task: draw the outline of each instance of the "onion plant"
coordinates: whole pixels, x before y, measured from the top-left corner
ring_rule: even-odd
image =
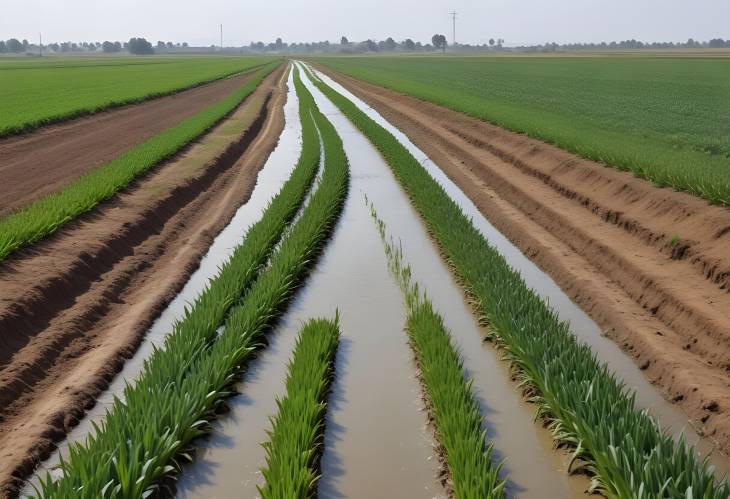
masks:
[[[378,216],[373,204],[369,203],[371,213],[382,239],[390,271],[398,284],[404,296],[407,314],[406,328],[411,346],[414,351],[436,430],[436,437],[441,446],[454,498],[495,499],[504,497],[505,480],[500,477],[501,463],[493,463],[492,456],[493,443],[487,442],[486,433],[482,428],[483,420],[479,405],[472,391],[472,381],[466,374],[461,357],[441,316],[433,307],[425,291],[421,291],[418,284],[412,280],[410,266],[404,262],[402,248],[386,235],[387,230],[385,224]]]
[[[289,364],[286,382],[286,395],[277,401],[277,414],[271,418],[272,429],[269,433],[269,440],[263,444],[266,451],[266,466],[261,470],[266,483],[258,488],[263,499],[274,499],[305,498],[313,496],[318,477],[318,465],[323,446],[326,399],[335,370],[335,358],[340,335],[338,315],[334,320],[314,319],[305,324],[299,333],[292,359]]]
[[[230,385],[265,339],[265,332],[270,329],[332,232],[343,207],[348,188],[349,170],[341,142],[333,127],[316,108],[313,100],[295,72],[295,83],[300,100],[302,125],[313,133],[319,130],[325,155],[324,169],[316,191],[300,217],[270,259],[269,264],[250,285],[242,300],[233,302],[221,331],[212,315],[202,322],[203,334],[193,328],[188,337],[175,331],[162,350],[158,350],[146,361],[142,374],[134,384],[126,387],[123,400],[117,397],[100,424],[96,426],[84,443],[71,444],[68,457],[61,462],[62,477],[56,481],[49,476],[42,480],[38,493],[40,497],[75,498],[136,498],[149,496],[159,489],[159,478],[179,468],[179,460],[192,440],[206,432],[217,406],[229,393]]]
[[[730,485],[716,481],[712,467],[681,439],[675,440],[645,411],[637,407],[634,393],[610,371],[607,365],[599,361],[588,346],[577,341],[566,322],[562,322],[555,313],[489,243],[445,191],[397,139],[345,97],[314,76],[313,82],[374,145],[384,157],[463,285],[475,302],[475,311],[491,330],[491,338],[503,348],[520,379],[520,386],[537,406],[537,415],[545,420],[558,443],[571,446],[574,450],[573,465],[593,475],[592,490],[614,497],[730,498]]]
[[[264,78],[279,66],[280,62],[272,62],[264,66],[232,94],[134,147],[115,159],[85,174],[61,190],[37,200],[0,220],[0,262],[18,249],[53,233],[68,222],[89,211],[127,186],[135,179],[163,161],[171,157],[208,130],[230,113],[255,90]]]

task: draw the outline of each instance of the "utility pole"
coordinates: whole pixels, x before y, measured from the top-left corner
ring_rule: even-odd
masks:
[[[457,13],[458,12],[454,11],[449,13],[452,17],[453,24],[452,39],[452,45],[455,46],[456,44],[455,34],[456,32],[456,19]]]
[[[39,33],[39,57],[42,57],[42,35],[43,34]]]
[[[223,51],[223,26],[224,25],[220,24],[220,42],[221,54]]]

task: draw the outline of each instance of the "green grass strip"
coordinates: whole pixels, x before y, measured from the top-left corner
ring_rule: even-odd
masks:
[[[494,340],[505,349],[513,366],[521,377],[521,386],[531,393],[530,400],[538,405],[538,416],[548,421],[554,437],[558,442],[573,446],[575,463],[583,463],[585,470],[594,476],[593,488],[610,497],[730,498],[730,487],[726,482],[717,483],[708,461],[696,459],[694,450],[681,439],[677,443],[647,412],[636,408],[635,394],[610,371],[606,364],[599,362],[589,346],[578,342],[566,322],[561,322],[553,310],[526,284],[522,278],[485,239],[459,207],[398,140],[364,113],[352,102],[315,77],[314,82],[376,147],[387,161],[467,291],[477,304],[476,311],[492,329]]]
[[[116,399],[104,418],[83,443],[70,445],[68,457],[60,464],[64,475],[55,483],[49,475],[40,484],[39,496],[59,498],[136,498],[149,496],[159,489],[158,479],[178,468],[178,461],[193,438],[206,433],[216,408],[229,393],[227,389],[265,339],[264,334],[274,323],[332,232],[344,205],[349,183],[349,169],[341,142],[333,127],[316,108],[313,100],[295,72],[295,83],[304,111],[302,115],[303,127],[317,127],[320,131],[325,157],[324,168],[318,187],[298,220],[271,258],[268,266],[252,284],[242,300],[230,308],[223,330],[188,350],[184,338],[169,342],[146,361],[142,374],[135,384],[126,387],[124,400]]]
[[[263,444],[266,451],[266,465],[262,472],[266,482],[258,488],[263,499],[309,498],[313,497],[318,477],[318,465],[323,445],[326,408],[326,400],[335,369],[335,358],[340,336],[339,318],[337,315],[334,320],[316,319],[307,322],[300,331],[288,369],[285,398],[277,399],[278,412],[271,420],[273,429],[269,432],[269,441]]]
[[[730,104],[729,68],[725,61],[699,58],[613,57],[498,57],[381,57],[373,58],[321,57],[317,61],[349,76],[436,104],[555,145],[565,150],[633,174],[657,185],[686,191],[714,203],[730,204]]]
[[[201,60],[189,59],[167,60],[155,58],[148,61],[96,60],[79,63],[75,61],[18,65],[3,64],[0,68],[3,72],[2,94],[9,100],[0,104],[0,138],[32,131],[41,127],[131,104],[138,103],[177,93],[256,69],[273,60],[273,57],[257,57],[237,60],[228,58],[221,60],[218,68],[202,68]],[[177,71],[170,72],[170,67],[176,67]]]
[[[384,245],[390,271],[404,295],[407,312],[406,328],[411,346],[414,350],[421,377],[430,405],[430,410],[436,429],[437,439],[441,446],[450,478],[454,497],[468,499],[500,499],[504,497],[505,481],[499,477],[502,464],[492,462],[492,442],[487,442],[486,432],[482,430],[483,419],[479,405],[472,391],[472,380],[466,375],[462,359],[440,315],[434,309],[426,293],[420,290],[418,283],[412,281],[410,266],[404,262],[402,248],[386,236],[386,225],[378,216],[373,203],[368,204]]]
[[[233,110],[258,87],[262,80],[281,63],[274,62],[264,66],[235,92],[205,109],[129,150],[117,158],[83,175],[71,184],[59,191],[42,198],[0,220],[0,261],[18,249],[47,236],[78,216],[91,210],[101,202],[108,199],[128,185],[136,178],[161,162],[171,157],[192,141],[210,129]]]

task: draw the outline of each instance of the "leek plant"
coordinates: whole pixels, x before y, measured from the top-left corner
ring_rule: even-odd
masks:
[[[330,235],[343,208],[348,189],[349,169],[341,142],[333,127],[318,110],[295,70],[295,84],[300,100],[302,125],[308,135],[320,131],[325,157],[323,173],[315,193],[292,229],[271,257],[269,264],[251,284],[241,300],[234,300],[221,331],[212,314],[200,323],[206,332],[200,334],[193,326],[187,335],[176,330],[166,343],[164,349],[156,351],[145,363],[143,371],[136,383],[125,388],[124,400],[117,398],[105,416],[83,443],[71,444],[68,457],[61,462],[62,477],[55,482],[49,475],[43,480],[37,493],[42,497],[69,498],[133,498],[146,497],[159,491],[158,479],[178,469],[180,457],[190,457],[184,452],[192,440],[209,430],[209,420],[214,417],[216,408],[229,393],[228,388],[265,340],[265,332],[271,328]]]
[[[694,449],[681,439],[675,440],[645,411],[636,406],[634,393],[611,372],[606,364],[600,362],[588,346],[577,341],[566,322],[561,322],[554,311],[525,283],[520,274],[511,268],[500,253],[489,244],[471,221],[427,171],[394,136],[370,118],[352,102],[314,76],[313,82],[377,148],[391,168],[466,290],[475,301],[475,311],[491,330],[491,339],[504,349],[520,380],[520,386],[537,406],[537,415],[546,421],[557,443],[572,446],[574,453],[572,464],[594,476],[591,489],[611,497],[628,498],[730,498],[730,486],[725,482],[718,483],[708,462],[697,457]]]
[[[134,147],[115,159],[85,174],[61,190],[35,201],[0,220],[0,262],[22,247],[48,236],[70,221],[89,211],[127,186],[135,179],[163,161],[171,157],[191,142],[209,130],[232,111],[255,90],[264,78],[279,66],[280,62],[272,62],[264,66],[237,90],[227,97]]]
[[[318,465],[323,446],[326,399],[335,369],[335,358],[340,335],[338,314],[334,320],[314,319],[305,324],[299,334],[291,361],[288,366],[285,397],[277,400],[278,413],[271,419],[272,429],[269,433],[269,441],[262,444],[266,451],[266,466],[261,470],[266,483],[258,488],[263,499],[276,499],[305,498],[313,496],[318,477]]]
[[[500,499],[504,497],[505,480],[500,478],[501,463],[492,463],[492,443],[486,442],[486,434],[482,427],[483,419],[479,405],[472,391],[472,380],[466,375],[462,360],[441,315],[435,310],[426,293],[421,291],[418,284],[412,280],[410,266],[404,262],[402,248],[386,235],[387,230],[385,224],[378,216],[373,204],[369,203],[371,213],[382,239],[390,271],[401,289],[405,300],[407,315],[406,330],[415,355],[435,426],[437,439],[442,449],[453,495],[456,499]]]

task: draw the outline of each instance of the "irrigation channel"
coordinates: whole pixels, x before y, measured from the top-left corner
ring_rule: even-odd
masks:
[[[507,496],[528,497],[581,497],[589,484],[586,478],[566,474],[568,455],[554,450],[549,432],[533,422],[534,407],[524,402],[499,352],[482,340],[484,334],[463,292],[389,168],[373,146],[301,72],[318,105],[340,134],[351,167],[350,193],[335,232],[318,263],[269,337],[269,345],[252,361],[237,387],[239,394],[229,400],[230,411],[215,421],[211,435],[198,440],[194,461],[184,467],[177,481],[177,497],[192,498],[254,497],[263,480],[260,470],[266,458],[262,443],[271,425],[269,419],[276,411],[276,397],[283,395],[287,360],[291,357],[297,333],[305,319],[320,316],[333,317],[338,308],[342,333],[326,421],[325,445],[318,491],[320,497],[386,497],[415,498],[444,497],[446,493],[438,478],[439,466],[404,325],[406,313],[399,288],[389,274],[382,242],[363,198],[366,194],[391,232],[401,242],[405,259],[453,334],[485,418],[484,427],[499,459],[505,459],[503,473],[508,477]],[[570,321],[572,331],[637,392],[638,405],[649,409],[673,435],[681,433],[705,455],[712,449],[688,424],[686,417],[654,390],[638,369],[554,283],[500,234],[450,179],[403,135],[365,104],[320,72],[317,76],[351,100],[399,139],[451,196],[485,236],[539,295],[548,300],[561,319]],[[174,322],[210,279],[291,172],[301,147],[297,100],[291,75],[285,113],[286,125],[278,145],[263,168],[251,200],[241,207],[229,226],[215,240],[197,272],[151,328],[144,343],[89,414],[65,441],[81,441],[117,394],[137,376],[154,343],[160,345]],[[709,455],[722,477],[730,467],[724,455]],[[56,464],[66,444],[40,470],[41,474]]]

